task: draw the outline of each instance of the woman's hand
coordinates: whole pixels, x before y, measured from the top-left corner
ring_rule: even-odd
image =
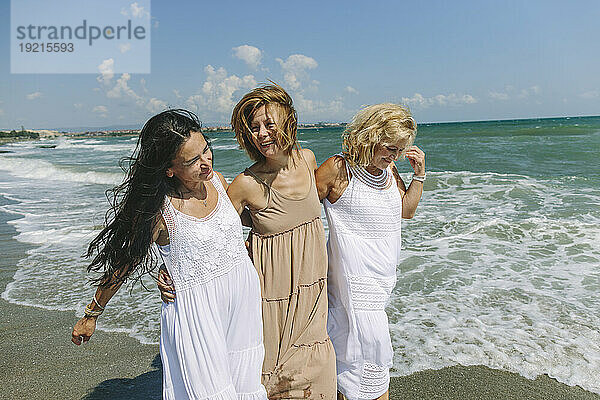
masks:
[[[96,324],[96,317],[83,317],[76,323],[73,329],[72,334],[72,342],[77,345],[81,345],[83,341],[83,343],[87,343],[90,339],[95,330]]]
[[[413,169],[416,176],[421,176],[425,175],[425,153],[421,149],[416,146],[411,146],[405,155],[408,159],[410,164]]]
[[[170,276],[166,268],[161,267],[159,270],[158,275],[157,285],[161,293],[161,298],[164,303],[170,303],[174,302],[176,296],[175,293],[175,288]]]
[[[248,253],[249,258],[253,261],[252,246],[252,236],[250,232],[245,242],[245,246]]]

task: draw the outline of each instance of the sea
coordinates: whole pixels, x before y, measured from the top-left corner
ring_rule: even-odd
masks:
[[[420,124],[415,144],[426,152],[427,178],[415,218],[403,221],[403,259],[397,268],[398,281],[387,309],[395,356],[392,375],[408,375],[418,371],[456,365],[481,365],[514,372],[530,379],[544,373],[564,383],[600,394],[600,191],[600,117],[569,117],[563,118]],[[117,162],[134,151],[137,137],[89,137],[27,141],[0,145],[0,211],[15,216],[9,223],[16,229],[16,240],[27,244],[28,250],[20,260],[13,278],[1,296],[9,302],[48,309],[72,311],[74,322],[94,293],[83,255],[90,240],[100,231],[108,205],[104,191],[120,183],[124,175]],[[99,322],[99,329],[128,334],[143,343],[158,343],[160,298],[154,282],[148,277],[142,284],[124,287],[111,301]],[[230,181],[250,163],[230,132],[212,134],[215,168]],[[313,150],[319,163],[341,150],[341,127],[299,130],[300,145]],[[408,160],[400,160],[397,165],[407,185],[412,172]],[[3,255],[8,247],[0,243]]]

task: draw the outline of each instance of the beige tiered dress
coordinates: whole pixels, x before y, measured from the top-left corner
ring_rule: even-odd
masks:
[[[261,282],[265,354],[262,381],[267,390],[269,399],[334,399],[337,393],[334,349],[327,333],[327,259],[325,234],[321,218],[321,210],[312,171],[308,170],[312,182],[309,192],[304,198],[297,200],[284,196],[250,171],[246,171],[267,187],[269,195],[268,204],[263,210],[251,211],[253,226],[251,234],[253,260]]]

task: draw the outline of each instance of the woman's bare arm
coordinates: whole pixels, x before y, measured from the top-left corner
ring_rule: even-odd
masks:
[[[329,158],[321,164],[315,173],[316,183],[318,194],[321,202],[326,197],[331,203],[335,203],[343,193],[348,184],[348,178],[345,167],[345,162],[342,157],[336,155]]]
[[[112,275],[110,280],[101,283],[95,292],[93,300],[88,305],[88,309],[94,312],[101,312],[105,308],[107,304],[120,288],[129,272],[127,268],[123,268]],[[88,342],[95,330],[96,325],[96,321],[99,315],[95,316],[84,316],[76,323],[72,331],[72,342],[77,345]],[[157,242],[160,238],[165,236],[166,228],[162,215],[153,229],[153,242]]]
[[[400,187],[400,181],[403,188],[404,184],[400,178],[398,181],[400,193],[403,195],[402,200],[402,218],[409,219],[414,217],[418,204],[422,196],[423,188],[423,182],[413,179],[408,188],[403,190]],[[414,176],[425,176],[425,153],[416,146],[411,146],[406,155],[414,171]]]

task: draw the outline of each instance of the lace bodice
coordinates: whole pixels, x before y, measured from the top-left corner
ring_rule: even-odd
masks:
[[[335,229],[337,234],[347,234],[356,235],[370,239],[384,238],[401,235],[402,199],[391,172],[387,171],[386,175],[392,180],[385,188],[376,188],[360,180],[361,172],[351,167],[346,163],[347,169],[352,175],[347,187],[340,198],[333,205],[326,198],[323,202],[329,223],[330,229]]]
[[[169,250],[166,254],[166,264],[178,292],[205,283],[214,278],[225,274],[238,265],[242,265],[243,258],[247,257],[247,252],[244,244],[242,226],[239,216],[230,201],[218,176],[215,173],[211,181],[218,193],[218,200],[215,209],[207,216],[203,218],[197,218],[183,213],[174,208],[170,201],[167,197],[161,210],[166,223],[170,240]]]

